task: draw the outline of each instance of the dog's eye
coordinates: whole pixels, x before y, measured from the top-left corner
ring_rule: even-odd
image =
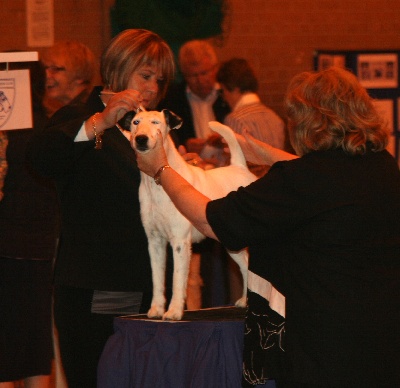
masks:
[[[154,120],[153,119],[152,124],[160,124],[160,121]]]
[[[134,125],[138,125],[140,121],[138,120],[134,120],[133,123]]]

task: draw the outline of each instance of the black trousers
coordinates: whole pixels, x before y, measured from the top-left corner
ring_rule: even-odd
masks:
[[[27,377],[39,375],[49,375],[51,371],[51,365],[53,357],[52,324],[52,265],[50,260],[33,260],[13,259],[0,257],[0,382],[19,380]]]
[[[91,313],[91,306],[93,294],[93,290],[84,289],[61,286],[55,287],[54,304],[54,312],[55,322],[58,332],[61,358],[69,388],[96,388],[97,382],[97,366],[104,347],[108,339],[113,333],[113,321],[116,315],[106,314],[95,314]],[[145,295],[142,302],[141,313],[148,310],[150,299],[150,295]]]

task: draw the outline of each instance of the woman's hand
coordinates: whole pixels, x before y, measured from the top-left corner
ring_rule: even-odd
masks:
[[[259,165],[267,165],[271,166],[278,161],[290,160],[298,158],[296,155],[288,153],[287,152],[274,147],[255,138],[251,135],[245,130],[242,135],[236,134],[237,138],[245,156],[246,160],[252,163]]]
[[[266,144],[259,141],[252,136],[245,130],[242,135],[236,133],[235,135],[241,147],[245,157],[247,161],[256,164],[261,165],[265,165],[267,164],[264,157],[264,150],[263,146]]]
[[[137,163],[140,170],[153,178],[155,175],[162,166],[168,165],[168,161],[163,145],[163,140],[161,132],[158,132],[155,147],[143,153],[136,151]],[[133,142],[135,141],[132,137],[131,142],[132,149],[135,149]]]
[[[135,90],[128,89],[117,93],[105,90],[102,91],[100,96],[103,102],[106,106],[103,112],[98,112],[86,121],[85,126],[86,134],[89,139],[93,139],[96,134],[101,136],[102,133],[107,129],[112,127],[117,124],[118,121],[124,117],[127,112],[134,111],[141,108],[142,98],[141,94]]]
[[[131,111],[135,111],[140,108],[143,100],[141,94],[135,90],[129,89],[116,93],[104,91],[101,97],[106,106],[103,112],[101,112],[97,119],[98,121],[98,127],[100,131],[109,128],[113,127],[126,113]]]

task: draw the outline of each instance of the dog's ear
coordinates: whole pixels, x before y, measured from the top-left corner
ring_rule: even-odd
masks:
[[[132,111],[128,111],[123,117],[123,118],[118,121],[118,124],[124,129],[129,131],[130,130],[131,122],[133,118],[136,114],[136,112]]]
[[[167,109],[163,109],[162,112],[164,115],[167,126],[171,129],[176,129],[180,128],[183,122],[182,118],[177,115],[171,111]]]

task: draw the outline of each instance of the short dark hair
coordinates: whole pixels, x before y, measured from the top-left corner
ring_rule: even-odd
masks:
[[[253,70],[249,64],[246,59],[240,58],[233,58],[229,60],[222,63],[219,70],[217,74],[217,81],[225,87],[230,91],[236,88],[239,88],[240,92],[257,92],[258,88],[258,81]]]

